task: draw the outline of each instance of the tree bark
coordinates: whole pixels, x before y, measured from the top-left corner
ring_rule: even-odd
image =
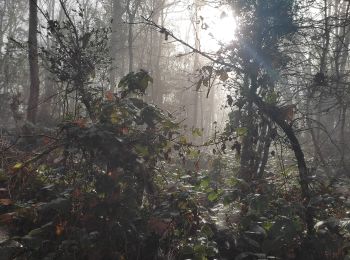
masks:
[[[37,6],[37,0],[29,0],[29,29],[28,42],[29,50],[28,54],[30,71],[30,90],[27,111],[27,120],[35,125],[37,116],[39,93],[39,74],[38,53],[37,30],[38,25]]]
[[[128,29],[128,45],[129,65],[129,72],[132,72],[134,68],[133,67],[134,60],[133,47],[133,25],[135,18],[137,12],[141,2],[141,0],[136,0],[134,4],[134,7],[132,8],[131,0],[129,0],[127,4],[127,11],[129,20]]]

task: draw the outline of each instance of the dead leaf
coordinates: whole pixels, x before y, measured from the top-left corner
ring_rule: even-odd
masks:
[[[111,91],[106,91],[105,96],[108,101],[113,101],[114,99],[114,93]]]
[[[3,205],[8,206],[13,204],[13,201],[10,199],[0,199],[0,205]]]
[[[56,229],[55,232],[57,236],[58,236],[62,235],[64,231],[67,224],[67,221],[62,221],[64,222],[61,222],[56,225]]]
[[[8,190],[5,188],[0,188],[0,198],[4,197],[5,195],[5,197],[8,196]]]
[[[150,230],[161,236],[165,234],[168,230],[170,226],[171,223],[169,223],[163,220],[158,218],[153,217],[148,221],[148,225],[150,229]]]
[[[12,213],[7,213],[0,215],[0,223],[5,224],[11,224],[16,214],[15,212],[10,212]]]

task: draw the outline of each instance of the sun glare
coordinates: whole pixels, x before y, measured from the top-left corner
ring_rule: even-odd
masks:
[[[232,14],[232,12],[229,6],[224,6],[219,8],[209,7],[211,6],[206,6],[201,9],[200,16],[202,24],[201,29],[200,35],[201,49],[204,51],[216,51],[223,45],[227,44],[232,41],[235,37],[236,22]]]

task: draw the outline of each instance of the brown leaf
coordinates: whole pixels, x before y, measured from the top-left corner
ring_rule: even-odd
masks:
[[[67,222],[68,221],[65,221],[58,223],[56,226],[55,232],[57,236],[58,236],[62,235],[65,229]]]
[[[12,203],[14,202],[10,199],[0,199],[0,205],[5,205],[6,206],[14,204]]]
[[[12,213],[7,213],[0,215],[0,223],[5,224],[11,224],[16,214],[15,212],[10,212]]]
[[[83,118],[78,118],[80,119],[75,120],[73,123],[77,124],[80,128],[85,128],[87,123],[87,120]]]
[[[227,72],[224,70],[220,70],[216,73],[220,76],[219,77],[220,80],[225,82],[228,78],[229,77]]]
[[[8,190],[5,188],[0,188],[0,198],[2,198],[8,196]]]
[[[126,135],[129,133],[129,129],[126,127],[124,127],[121,129],[123,134]]]
[[[151,231],[155,232],[156,234],[161,235],[165,234],[166,230],[167,232],[171,224],[163,220],[158,218],[153,217],[149,219],[148,225]]]
[[[111,91],[106,91],[105,96],[108,101],[113,101],[114,99],[114,93]]]

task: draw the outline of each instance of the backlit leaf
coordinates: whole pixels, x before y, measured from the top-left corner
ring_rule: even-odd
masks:
[[[23,166],[23,164],[21,163],[17,163],[13,166],[13,170],[18,170],[22,168]]]
[[[246,136],[248,132],[248,129],[245,127],[239,127],[241,128],[237,128],[236,131],[237,136]]]

